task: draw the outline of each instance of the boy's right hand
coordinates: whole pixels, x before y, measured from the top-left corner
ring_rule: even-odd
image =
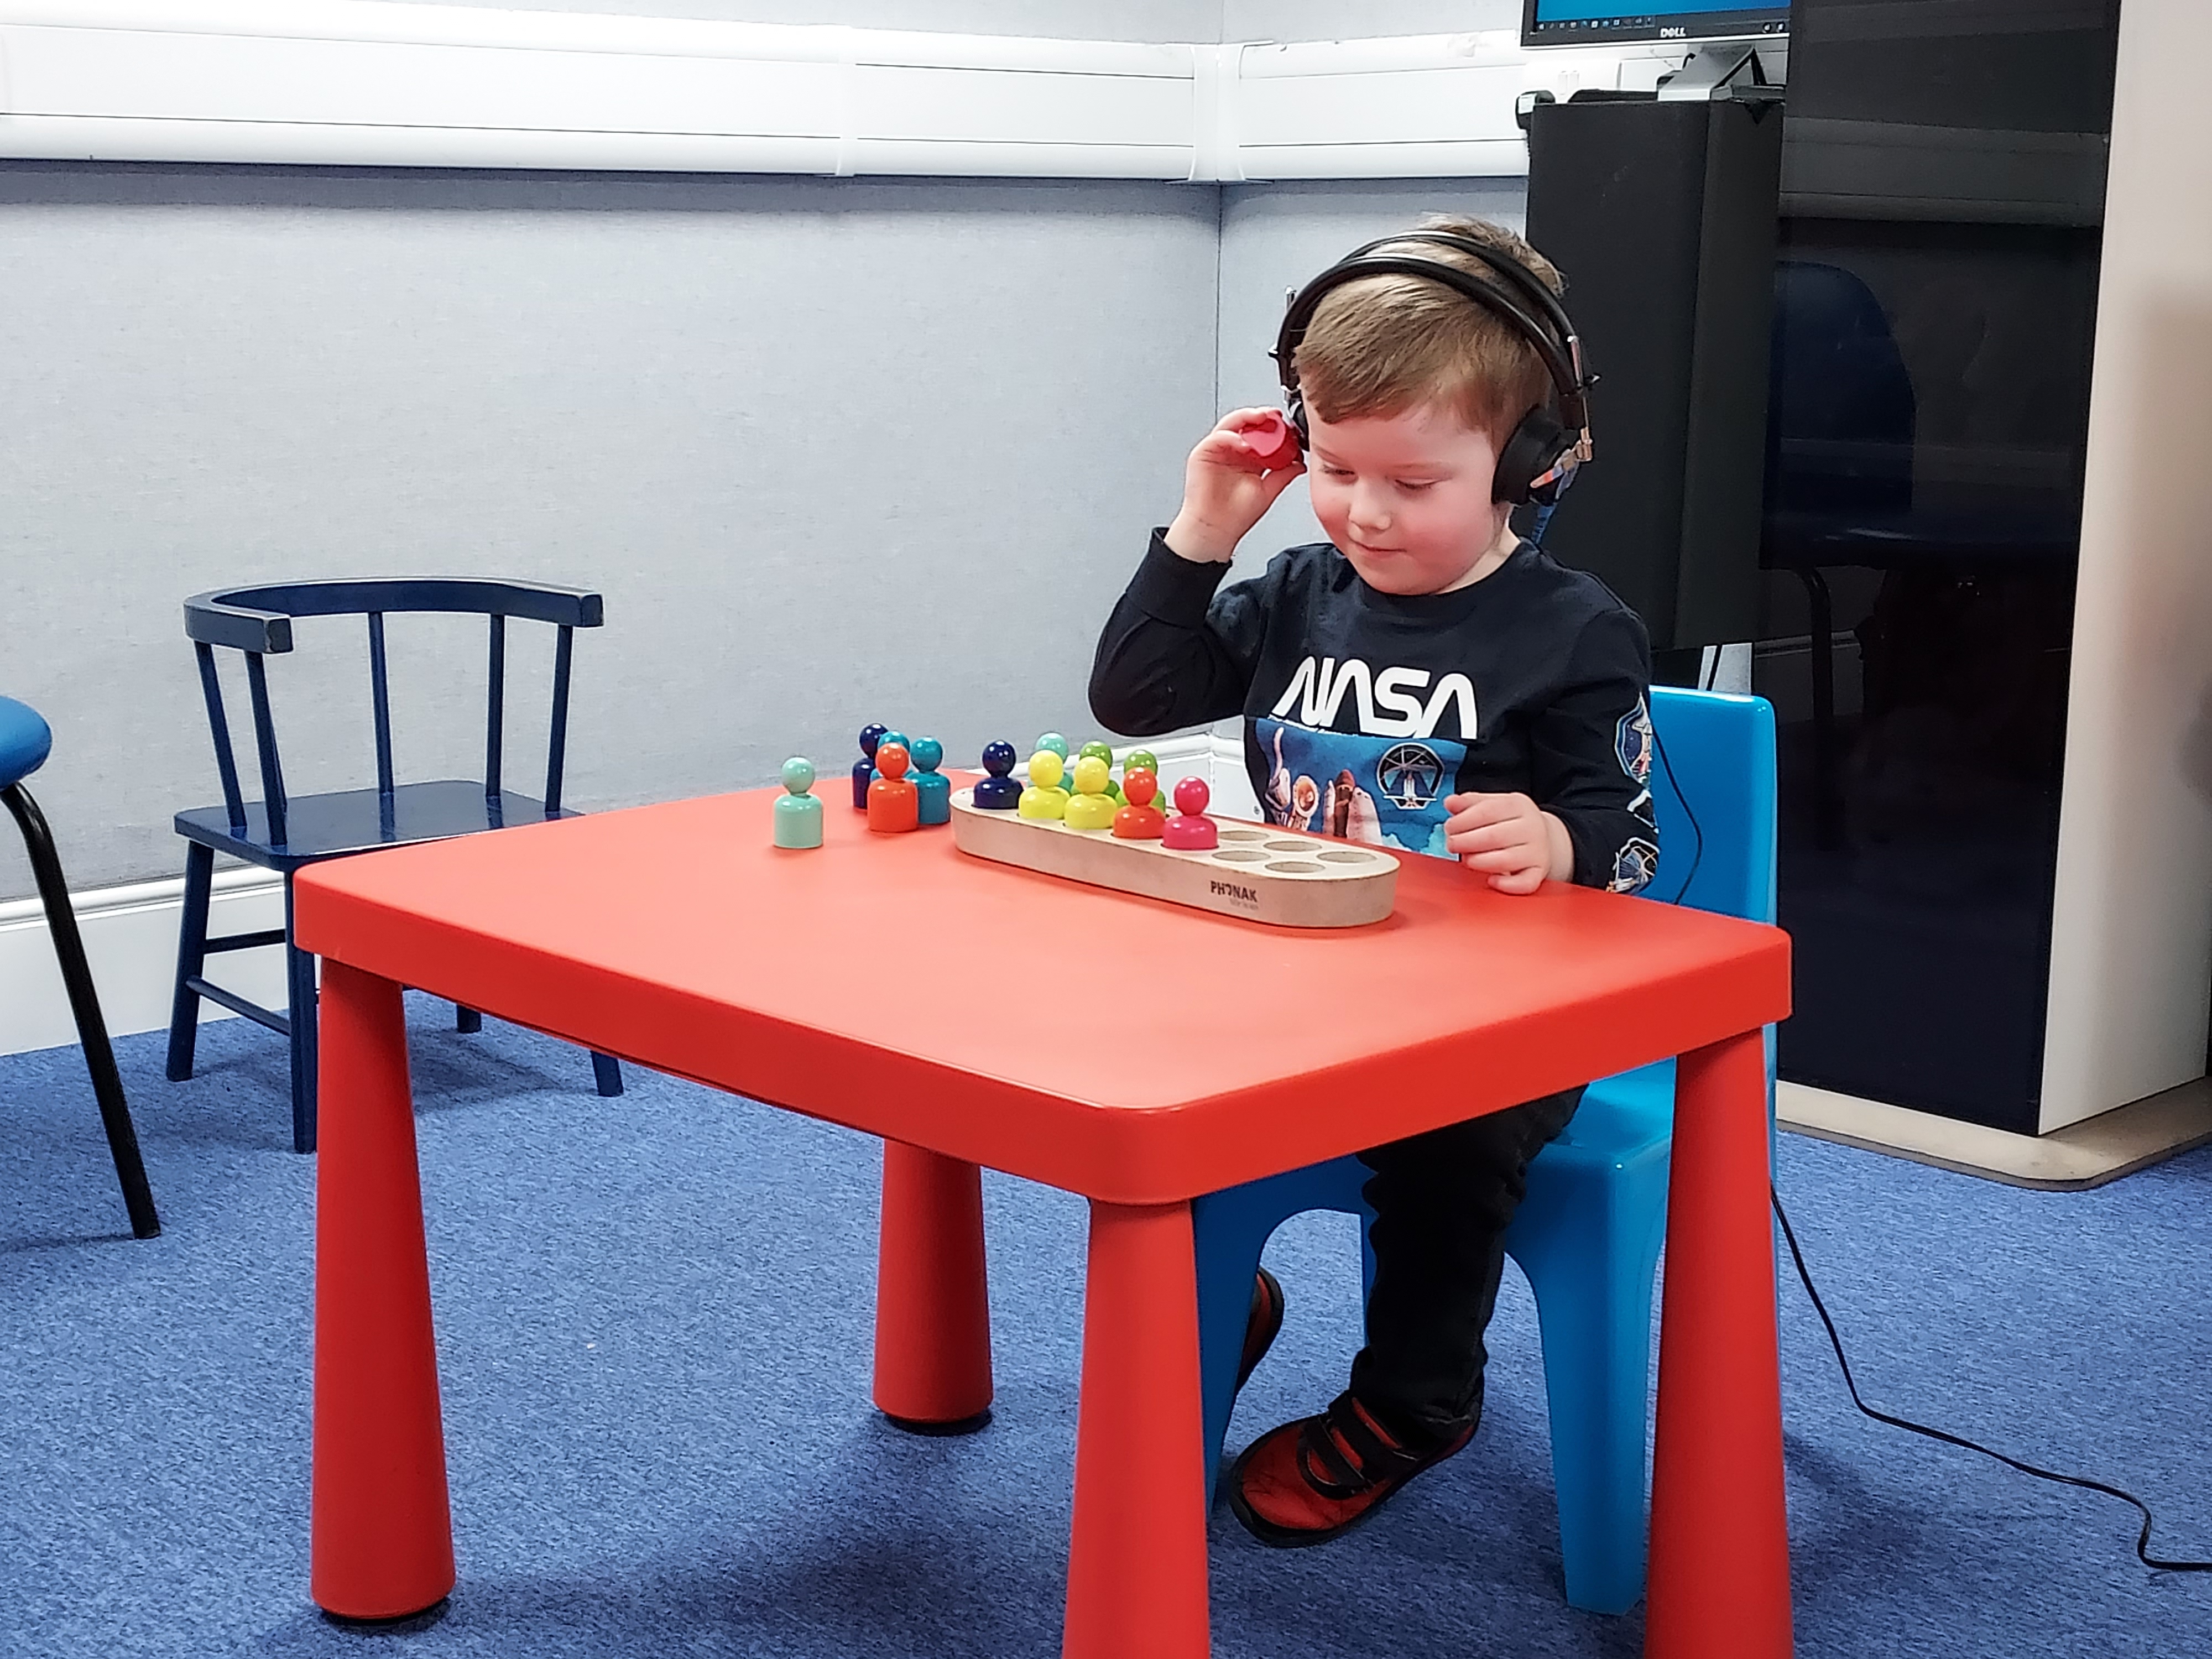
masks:
[[[1272,447],[1272,428],[1283,418],[1279,411],[1259,407],[1231,410],[1193,450],[1187,462],[1184,502],[1165,535],[1170,551],[1194,562],[1228,562],[1238,544],[1293,480],[1306,470],[1299,459],[1263,472],[1257,457]]]

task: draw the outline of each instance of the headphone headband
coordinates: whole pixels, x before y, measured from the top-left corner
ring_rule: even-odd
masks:
[[[1410,231],[1363,245],[1310,280],[1289,302],[1273,354],[1295,425],[1304,435],[1306,423],[1294,356],[1322,298],[1339,287],[1376,275],[1404,275],[1437,283],[1509,323],[1537,353],[1557,393],[1561,437],[1570,439],[1500,499],[1553,499],[1593,453],[1587,394],[1595,380],[1584,369],[1578,335],[1558,297],[1533,271],[1510,255],[1469,238],[1439,231]],[[1411,241],[1454,248],[1477,258],[1504,282],[1415,254],[1376,252]],[[1501,482],[1505,458],[1515,447],[1511,439],[1501,448]],[[1542,411],[1533,411],[1513,436],[1516,438]]]

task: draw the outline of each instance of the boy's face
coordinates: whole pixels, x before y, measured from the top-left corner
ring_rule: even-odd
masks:
[[[1491,436],[1462,425],[1455,412],[1425,404],[1389,416],[1364,416],[1330,422],[1310,410],[1309,489],[1314,513],[1328,536],[1370,587],[1391,594],[1416,595],[1453,591],[1487,574],[1498,561],[1489,556],[1503,544],[1508,552],[1513,543],[1504,526],[1510,507],[1492,501],[1497,452]]]

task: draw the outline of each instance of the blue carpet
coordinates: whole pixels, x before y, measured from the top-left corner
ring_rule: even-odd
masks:
[[[498,1025],[462,1037],[441,1004],[415,1002],[414,1060],[461,1584],[442,1620],[411,1632],[364,1633],[328,1625],[306,1600],[312,1161],[289,1153],[282,1044],[240,1021],[206,1028],[198,1080],[167,1085],[158,1036],[118,1045],[166,1234],[131,1242],[75,1049],[0,1059],[0,1651],[27,1656],[222,1655],[1021,1656],[1057,1654],[1074,1436],[1085,1212],[1067,1194],[986,1177],[999,1395],[994,1425],[961,1442],[907,1437],[868,1409],[877,1146],[854,1135],[632,1069],[627,1098],[600,1102],[581,1052]],[[2212,1556],[2212,1466],[2204,1379],[2212,1375],[2212,1152],[2081,1195],[2038,1195],[1784,1136],[1783,1189],[1872,1401],[2138,1491],[2159,1510],[2165,1553]],[[2212,1651],[2212,1580],[2144,1571],[2130,1557],[2133,1512],[1872,1425],[1853,1413],[1795,1282],[1784,1291],[1784,1359],[1799,1652],[1811,1656],[2173,1655]],[[1588,1617],[1563,1605],[1534,1310],[1510,1273],[1482,1434],[1358,1533],[1321,1551],[1267,1552],[1216,1511],[1211,1570],[1218,1656],[1632,1656],[1643,1620]],[[1358,1334],[1356,1240],[1347,1219],[1312,1216],[1285,1228],[1269,1253],[1291,1296],[1287,1329],[1241,1401],[1232,1444],[1336,1393]]]

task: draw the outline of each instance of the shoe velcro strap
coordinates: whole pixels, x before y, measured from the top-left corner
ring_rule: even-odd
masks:
[[[1340,1502],[1357,1496],[1367,1490],[1370,1484],[1340,1452],[1328,1428],[1328,1417],[1306,1419],[1298,1428],[1299,1473],[1307,1484],[1322,1496]]]
[[[1309,1420],[1301,1433],[1302,1448],[1310,1455],[1306,1479],[1326,1496],[1340,1499],[1355,1496],[1382,1482],[1411,1474],[1421,1466],[1421,1457],[1382,1436],[1363,1416],[1348,1391],[1337,1398],[1322,1418]],[[1322,1466],[1341,1489],[1333,1491],[1315,1478],[1314,1463]],[[1358,1464],[1347,1460],[1339,1446],[1349,1449]]]

